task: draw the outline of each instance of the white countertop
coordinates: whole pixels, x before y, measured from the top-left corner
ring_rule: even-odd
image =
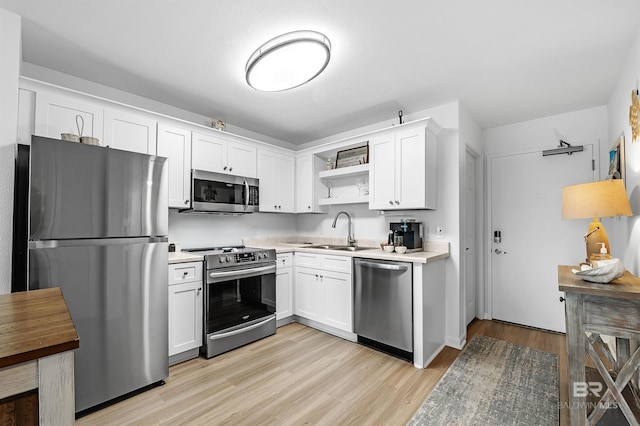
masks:
[[[188,262],[193,262],[204,261],[204,256],[195,254],[189,252],[168,252],[168,263],[171,264],[181,263]]]
[[[270,249],[275,249],[277,253],[286,253],[301,252],[366,258],[383,260],[400,261],[418,263],[426,263],[444,259],[449,257],[448,243],[443,243],[442,247],[431,248],[428,245],[429,251],[425,251],[401,254],[384,252],[381,248],[369,248],[356,251],[309,248],[309,244],[273,242],[264,242],[262,243],[252,242],[251,247]],[[443,249],[446,244],[447,250]]]

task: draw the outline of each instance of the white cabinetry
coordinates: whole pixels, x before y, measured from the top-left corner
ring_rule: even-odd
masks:
[[[100,144],[103,144],[102,138],[103,128],[103,109],[99,104],[86,101],[78,97],[64,96],[42,91],[36,94],[35,117],[35,135],[58,139],[60,139],[62,133],[67,133],[78,134],[76,120],[76,116],[80,115],[84,121],[83,136],[91,136],[100,139]]]
[[[260,203],[259,207],[261,212],[273,212],[294,213],[294,158],[290,156],[260,149],[258,150],[257,173],[258,178],[260,181]]]
[[[195,169],[219,173],[224,173],[253,178],[257,177],[257,170],[256,161],[257,151],[255,147],[231,140],[231,135],[217,136],[219,135],[200,133],[194,133],[193,138],[193,149],[192,153],[193,161],[193,168]]]
[[[198,356],[198,349],[202,344],[203,310],[203,293],[202,262],[189,262],[169,265],[168,308],[169,351],[170,363],[180,362]]]
[[[415,209],[436,209],[436,135],[427,127],[423,125],[395,130],[390,130],[370,138],[370,159],[369,182],[370,186],[369,205],[370,209],[382,210]]]
[[[187,208],[190,204],[190,186],[191,136],[191,132],[187,130],[167,125],[162,123],[158,123],[157,132],[157,155],[168,158],[168,168],[169,198],[168,200],[170,208]]]
[[[286,318],[290,318],[293,314],[293,274],[292,253],[277,254],[276,288],[276,319],[281,320]]]
[[[326,168],[324,161],[320,158],[314,155],[308,155],[296,158],[295,165],[295,213],[323,213],[317,199],[326,197],[326,188],[321,183],[318,177],[318,173],[324,168]]]
[[[352,263],[352,259],[346,256],[320,255],[297,252],[295,256],[295,274],[294,278],[295,294],[294,313],[299,316],[333,328],[351,333],[353,329],[353,320]]]
[[[113,108],[105,108],[104,113],[104,146],[108,146],[112,148],[152,155],[156,155],[156,120],[149,117],[141,113],[137,113]]]

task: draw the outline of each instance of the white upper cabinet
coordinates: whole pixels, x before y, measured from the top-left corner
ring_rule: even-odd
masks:
[[[169,208],[187,208],[190,204],[190,191],[191,179],[190,175],[191,165],[191,132],[181,128],[158,123],[157,130],[157,155],[168,158]]]
[[[305,156],[296,158],[295,163],[295,213],[324,213],[319,205],[318,200],[326,196],[323,192],[324,185],[322,185],[318,176],[319,171],[326,166],[322,159],[314,155],[307,155]]]
[[[256,163],[257,151],[255,147],[230,140],[229,136],[221,137],[214,135],[194,132],[193,136],[192,159],[192,166],[194,169],[220,173],[224,173],[254,178],[257,177],[257,167]]]
[[[436,135],[428,128],[423,125],[388,132],[370,138],[370,167],[369,174],[370,194],[369,203],[370,209],[382,210],[421,209],[436,209]]]
[[[91,136],[100,139],[100,145],[103,145],[103,108],[98,104],[89,102],[82,99],[69,96],[64,96],[43,91],[36,94],[35,117],[35,135],[58,139],[60,139],[62,133],[67,133],[78,134],[78,130],[76,120],[76,116],[80,115],[84,122],[84,126],[82,130],[83,136]]]
[[[265,150],[259,149],[258,154],[257,169],[260,188],[260,203],[259,207],[261,212],[271,212],[294,213],[294,157]]]
[[[152,119],[141,113],[125,112],[118,109],[109,108],[105,108],[104,113],[104,146],[108,146],[112,148],[152,155],[156,155],[156,128],[157,124],[156,120]]]

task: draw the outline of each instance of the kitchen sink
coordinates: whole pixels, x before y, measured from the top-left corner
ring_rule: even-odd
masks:
[[[304,246],[304,248],[324,249],[329,250],[335,250],[354,251],[367,250],[371,248],[367,247],[361,247],[342,245],[312,245],[308,246]]]

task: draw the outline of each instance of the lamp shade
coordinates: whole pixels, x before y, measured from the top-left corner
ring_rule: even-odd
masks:
[[[631,216],[632,212],[623,181],[619,179],[613,180],[598,181],[564,187],[562,190],[562,219],[600,218],[604,217],[625,216]]]

